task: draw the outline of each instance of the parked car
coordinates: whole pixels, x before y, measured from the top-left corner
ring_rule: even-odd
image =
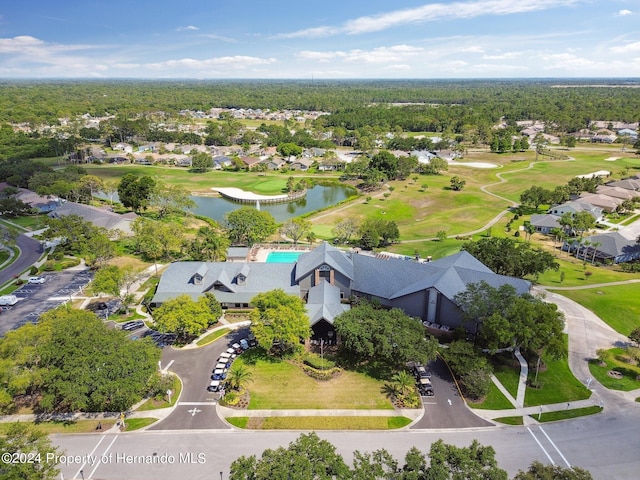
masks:
[[[247,339],[246,338],[242,338],[244,339],[241,339],[239,343],[244,352],[245,351],[249,349],[249,344]]]
[[[416,379],[420,379],[424,378],[429,379],[431,378],[431,372],[428,371],[424,366],[420,364],[416,364],[413,368],[413,372]]]
[[[218,359],[217,363],[220,364],[224,364],[228,370],[231,367],[232,363],[232,359],[228,358],[222,358],[222,357]]]
[[[27,282],[29,284],[41,284],[45,283],[46,279],[46,278],[41,276],[37,276],[35,277],[30,277]]]
[[[208,391],[211,392],[217,392],[221,390],[222,388],[222,384],[220,380],[212,380],[210,384],[207,388]]]
[[[417,381],[418,390],[422,396],[433,396],[434,394],[434,390],[432,385],[430,379],[426,378],[419,378]]]
[[[231,354],[228,352],[223,352],[220,354],[220,358],[229,359],[231,359]]]
[[[248,342],[250,347],[254,347],[257,346],[257,341],[255,336],[253,333],[249,333],[247,337]]]
[[[236,354],[240,354],[244,351],[243,350],[239,343],[235,343],[231,345],[231,348],[233,348]]]
[[[145,325],[144,321],[140,320],[134,320],[136,321],[131,321],[127,322],[122,325],[122,330],[129,331],[135,330],[144,327]]]
[[[227,369],[215,369],[212,376],[212,380],[223,380],[225,379],[227,374],[226,374],[225,370]]]
[[[217,369],[226,369],[226,363],[217,363],[215,367],[214,366],[214,370]]]
[[[19,298],[15,295],[4,295],[0,296],[0,306],[12,306],[16,304],[19,300]]]
[[[237,356],[236,352],[234,348],[228,348],[226,351],[226,353],[229,353],[232,359],[236,357]]]

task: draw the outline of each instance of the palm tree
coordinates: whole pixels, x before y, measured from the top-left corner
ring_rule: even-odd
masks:
[[[230,371],[226,379],[226,381],[230,388],[237,390],[242,390],[252,379],[252,372],[248,368],[243,365],[236,365]]]
[[[595,259],[597,248],[603,243],[596,241],[595,241],[591,243],[592,249],[593,247],[592,264],[595,264]]]
[[[407,371],[403,370],[393,375],[392,379],[392,383],[396,388],[402,397],[403,396],[411,392],[412,388],[413,390],[415,380]]]

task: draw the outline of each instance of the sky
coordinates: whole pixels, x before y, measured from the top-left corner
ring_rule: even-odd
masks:
[[[0,3],[0,79],[24,78],[265,79],[388,79],[600,77],[640,77],[640,0],[211,0],[19,0]]]

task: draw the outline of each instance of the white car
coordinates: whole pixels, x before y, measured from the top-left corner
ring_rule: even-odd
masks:
[[[41,284],[45,283],[46,279],[47,278],[40,276],[36,276],[38,277],[31,277],[29,278],[27,283],[30,284]]]
[[[0,296],[0,306],[12,306],[16,304],[19,300],[19,298],[15,295],[10,294],[12,295],[4,295]]]

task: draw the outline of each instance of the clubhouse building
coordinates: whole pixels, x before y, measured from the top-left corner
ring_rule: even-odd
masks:
[[[185,293],[195,299],[207,292],[212,292],[224,308],[248,308],[254,295],[278,288],[305,300],[313,334],[317,338],[330,338],[334,336],[333,321],[341,313],[349,309],[348,298],[374,299],[387,308],[401,308],[408,315],[432,324],[453,328],[463,325],[462,312],[455,302],[455,295],[466,290],[468,284],[484,282],[496,288],[506,284],[512,285],[519,294],[529,292],[531,285],[529,281],[496,274],[470,254],[465,251],[431,262],[422,263],[396,258],[381,259],[365,254],[341,251],[325,242],[313,250],[300,254],[296,262],[288,263],[212,262],[175,262],[165,269],[151,304],[154,308],[169,300]]]

